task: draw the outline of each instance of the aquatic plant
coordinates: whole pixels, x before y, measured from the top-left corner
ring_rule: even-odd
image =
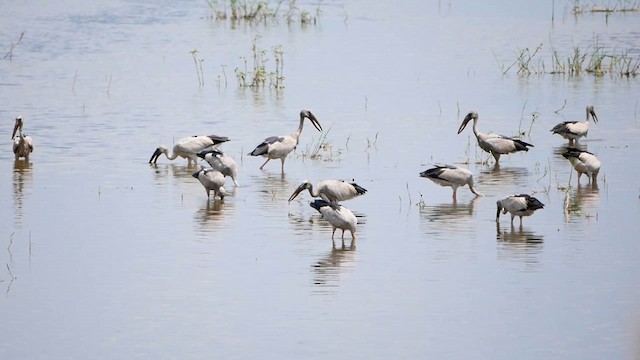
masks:
[[[11,42],[10,48],[4,56],[3,59],[7,59],[10,61],[12,60],[13,56],[13,52],[15,48],[22,40],[24,36],[25,32],[23,32],[25,31],[21,32],[20,36],[16,42]]]
[[[257,34],[252,41],[251,50],[253,63],[251,72],[248,69],[248,62],[246,57],[240,57],[244,63],[243,71],[236,67],[235,72],[239,88],[245,88],[249,87],[254,89],[263,88],[269,79],[269,86],[274,88],[279,89],[284,87],[283,83],[284,79],[283,73],[284,69],[284,52],[281,45],[272,46],[272,52],[275,64],[275,70],[268,72],[267,65],[269,59],[267,56],[268,52],[257,45],[259,37]]]
[[[634,0],[619,0],[612,4],[611,2],[606,3],[583,3],[579,0],[574,0],[572,6],[571,11],[574,15],[578,15],[586,13],[604,13],[608,14],[616,12],[640,12],[640,1]]]
[[[640,72],[640,58],[630,56],[632,50],[624,50],[608,49],[601,45],[596,37],[593,44],[585,46],[574,46],[569,54],[563,57],[555,47],[551,46],[551,69],[547,71],[541,51],[543,43],[531,51],[529,48],[519,49],[515,52],[517,58],[507,66],[499,62],[494,52],[494,56],[500,67],[500,71],[505,76],[515,68],[517,76],[526,77],[533,75],[551,74],[556,75],[565,75],[571,77],[576,77],[588,74],[596,76],[602,76],[606,74],[628,77],[636,77]]]
[[[199,50],[195,49],[189,52],[192,56],[194,63],[197,75],[198,81],[199,86],[204,86],[205,82],[204,81],[204,76],[203,72],[202,63],[205,59],[198,59]]]
[[[234,23],[241,21],[255,23],[261,22],[265,23],[270,22],[278,22],[279,19],[284,19],[289,23],[298,22],[302,25],[312,24],[316,24],[317,18],[321,12],[319,3],[313,16],[309,10],[301,10],[297,5],[295,0],[289,0],[288,5],[288,10],[285,14],[280,12],[284,0],[280,0],[271,5],[269,1],[245,0],[230,0],[228,6],[226,0],[220,3],[216,0],[205,0],[209,7],[211,13],[209,17],[218,21],[224,21],[229,20]]]

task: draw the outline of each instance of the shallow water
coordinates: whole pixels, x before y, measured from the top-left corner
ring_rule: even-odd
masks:
[[[514,62],[517,49],[543,44],[544,61],[549,66],[551,46],[569,54],[573,47],[592,45],[594,37],[606,48],[627,49],[638,58],[637,14],[571,16],[565,3],[557,4],[551,24],[551,5],[520,2],[348,2],[298,3],[299,8],[322,11],[316,24],[278,23],[246,25],[212,20],[206,2],[68,2],[50,4],[25,2],[0,4],[0,49],[6,49],[25,31],[10,60],[0,61],[1,134],[8,150],[0,154],[0,250],[0,304],[0,355],[3,359],[112,358],[294,358],[531,358],[590,359],[638,357],[640,329],[639,241],[640,188],[635,158],[639,149],[638,78],[535,75],[524,78],[501,74],[500,65]],[[225,201],[210,201],[184,160],[147,162],[154,149],[190,135],[214,133],[233,139],[221,147],[238,162],[240,188],[228,181]],[[354,179],[369,192],[345,203],[358,217],[357,241],[331,241],[331,228],[310,206],[306,192],[290,203],[286,201],[303,179],[318,181],[328,178]],[[557,122],[583,118],[586,104],[593,104],[600,120],[581,144],[603,161],[597,189],[577,181],[568,161],[560,155],[567,142],[548,132]],[[250,90],[237,87],[233,70],[251,56],[250,45],[256,34],[261,49],[283,45],[285,89]],[[294,132],[301,108],[309,108],[322,123],[329,145],[310,158],[322,135],[306,123],[297,152],[289,156],[282,176],[278,160],[258,170],[264,159],[246,156],[264,137]],[[503,156],[499,168],[477,146],[470,128],[455,134],[465,114],[474,108],[480,114],[479,129],[509,135],[525,132],[524,140],[535,145],[528,153]],[[481,198],[462,187],[454,204],[450,190],[418,177],[419,172],[436,163],[455,163],[471,169]],[[495,223],[496,200],[513,193],[533,193],[546,207],[512,228],[507,215]],[[34,138],[35,150],[28,162],[14,160],[9,139],[16,115],[25,118],[25,132]],[[204,87],[199,85],[190,51],[197,49],[203,61]]]

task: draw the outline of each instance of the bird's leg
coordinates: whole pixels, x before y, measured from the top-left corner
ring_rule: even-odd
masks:
[[[334,236],[336,229],[337,228],[333,228],[332,235],[332,240],[334,240]]]
[[[268,157],[267,159],[262,165],[259,169],[262,170],[263,168],[270,160]]]
[[[356,239],[356,238],[355,234],[353,230],[350,230],[352,237],[352,246],[355,244],[353,243]]]
[[[523,225],[522,222],[523,217],[521,215],[520,218],[520,227],[521,229]]]
[[[512,214],[511,217],[511,226],[513,229],[514,224],[513,223],[515,215]]]
[[[343,247],[344,245],[344,235],[345,231],[346,230],[342,229],[342,237],[341,238],[343,242]]]
[[[493,155],[495,159],[497,165],[499,163],[500,155],[499,153],[492,152]]]
[[[286,157],[282,157],[284,158],[281,158],[281,173],[284,173],[284,165]]]

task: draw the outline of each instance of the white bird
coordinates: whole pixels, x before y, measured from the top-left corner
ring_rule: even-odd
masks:
[[[318,131],[322,131],[322,127],[314,115],[309,110],[303,109],[300,113],[299,127],[295,132],[289,135],[268,137],[253,150],[249,155],[254,156],[262,156],[267,158],[260,168],[260,170],[272,159],[281,159],[281,170],[284,174],[284,166],[285,160],[288,154],[295,149],[299,141],[300,135],[302,131],[305,117],[306,119],[307,117]]]
[[[222,201],[225,195],[225,191],[224,187],[225,181],[224,175],[220,172],[211,168],[206,168],[202,167],[200,170],[192,174],[193,177],[198,179],[205,189],[209,198],[210,196],[210,191],[213,190],[214,194],[214,199],[217,195]]]
[[[15,157],[15,161],[22,157],[28,160],[29,156],[33,151],[33,142],[31,137],[23,134],[23,120],[21,116],[19,116],[15,119],[15,123],[12,135],[13,145],[13,150]],[[16,133],[18,133],[18,137],[16,139]]]
[[[315,188],[309,180],[305,180],[294,192],[288,200],[290,202],[298,196],[303,190],[307,189],[312,197],[319,197],[328,202],[336,203],[340,201],[348,200],[360,195],[364,194],[368,191],[354,182],[350,183],[342,180],[329,179],[327,180],[323,180],[318,183]]]
[[[568,121],[560,123],[553,127],[550,131],[554,134],[558,134],[564,138],[569,140],[569,143],[573,143],[573,142],[578,140],[582,137],[586,137],[588,133],[589,125],[589,121],[592,117],[595,124],[599,121],[592,105],[588,105],[586,108],[586,120],[582,122],[578,121]]]
[[[496,221],[499,222],[500,213],[506,214],[508,211],[511,215],[511,224],[513,227],[513,221],[515,216],[520,216],[520,226],[522,226],[522,216],[531,216],[535,211],[544,207],[544,205],[537,199],[526,194],[520,194],[518,195],[511,195],[504,199],[497,201],[497,206]]]
[[[155,151],[149,161],[150,164],[155,164],[159,156],[163,153],[170,161],[180,157],[187,159],[189,166],[193,160],[194,165],[197,164],[198,159],[197,154],[201,151],[224,142],[229,141],[228,137],[213,135],[197,135],[182,139],[173,146],[173,154],[169,156],[167,147],[160,145]]]
[[[468,185],[472,193],[478,196],[483,196],[482,194],[476,191],[473,187],[474,182],[472,173],[467,169],[449,165],[438,165],[435,167],[427,170],[420,173],[420,177],[428,178],[435,183],[444,186],[450,186],[453,190],[453,200],[457,201],[457,188],[463,186]]]
[[[225,176],[231,177],[235,186],[239,186],[237,179],[237,164],[234,159],[218,150],[214,149],[210,149],[198,153],[197,156],[203,159],[209,163],[212,168],[220,172]]]
[[[344,240],[344,234],[345,230],[349,230],[354,241],[356,238],[355,233],[356,231],[357,219],[353,213],[348,208],[336,203],[331,203],[324,200],[316,200],[310,203],[311,208],[312,207],[322,214],[323,218],[327,220],[333,227],[332,238],[333,241],[336,229],[342,229],[342,240]]]
[[[580,178],[583,173],[587,175],[589,183],[593,182],[595,185],[597,178],[597,176],[600,170],[601,163],[596,156],[589,152],[575,148],[568,148],[562,155],[571,162],[578,175],[578,185],[580,182]]]
[[[473,132],[477,140],[479,147],[493,156],[498,164],[501,154],[508,154],[520,151],[528,151],[530,147],[534,147],[534,145],[525,142],[521,140],[508,137],[501,135],[491,133],[489,134],[485,134],[478,131],[477,126],[478,119],[479,117],[477,112],[473,111],[467,114],[458,130],[458,135],[462,132],[470,121],[473,120]]]

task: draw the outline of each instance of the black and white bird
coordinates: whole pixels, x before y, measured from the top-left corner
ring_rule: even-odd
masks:
[[[302,191],[307,190],[312,197],[319,197],[325,201],[335,203],[351,199],[364,194],[368,191],[354,182],[347,182],[343,180],[331,179],[319,181],[315,188],[309,180],[302,182],[290,197],[288,201],[290,202],[298,196]]]
[[[187,159],[189,166],[193,160],[193,165],[197,164],[198,157],[197,154],[206,149],[215,146],[224,142],[229,141],[228,137],[213,135],[197,135],[181,139],[173,147],[173,154],[169,155],[168,150],[165,146],[159,146],[155,151],[149,161],[150,164],[155,164],[160,155],[164,154],[170,161],[180,157]]]
[[[219,150],[215,149],[210,149],[198,153],[197,156],[203,159],[209,163],[213,169],[217,170],[225,176],[231,177],[235,186],[239,186],[237,179],[237,170],[238,166],[234,159]]]
[[[354,241],[356,238],[355,231],[356,233],[357,218],[349,209],[339,204],[329,202],[319,199],[310,203],[311,208],[312,207],[322,214],[323,218],[327,220],[333,227],[332,240],[334,239],[335,232],[338,228],[342,230],[342,240],[344,240],[344,233],[347,229],[351,234]]]
[[[18,116],[15,120],[14,128],[12,133],[13,147],[13,151],[15,156],[15,160],[22,158],[28,160],[29,156],[33,151],[33,141],[31,137],[23,134],[23,120],[21,116]],[[18,133],[18,137],[16,137],[16,133]]]
[[[589,128],[589,122],[591,117],[596,124],[599,121],[592,105],[588,105],[586,108],[586,121],[568,121],[560,123],[553,127],[550,131],[554,134],[558,134],[564,138],[569,140],[569,144],[576,142],[581,138],[587,136]]]
[[[491,133],[489,134],[485,134],[478,131],[477,126],[478,119],[479,117],[477,111],[472,111],[467,114],[458,130],[458,135],[462,132],[470,121],[473,120],[473,132],[480,148],[489,153],[495,158],[496,163],[498,163],[501,155],[522,151],[528,151],[529,147],[533,147],[535,146],[521,140]]]
[[[289,135],[279,136],[272,136],[267,138],[254,149],[249,155],[254,156],[262,156],[268,159],[261,165],[260,170],[272,159],[281,159],[281,172],[284,173],[284,165],[287,155],[295,149],[299,141],[300,136],[303,129],[304,119],[307,117],[318,131],[322,131],[322,128],[319,122],[313,114],[309,110],[303,109],[300,113],[299,127],[295,132]]]
[[[567,148],[565,152],[561,155],[569,160],[578,175],[578,183],[579,185],[582,174],[587,174],[588,182],[595,184],[597,180],[597,177],[601,167],[601,163],[595,155],[587,151],[574,148]]]
[[[512,195],[497,201],[497,205],[496,222],[499,222],[500,213],[506,214],[508,211],[511,215],[511,224],[513,227],[513,221],[515,216],[520,216],[520,226],[522,226],[522,217],[527,216],[531,216],[535,211],[544,207],[544,205],[538,199],[526,194],[520,194],[518,195]]]
[[[453,200],[457,201],[457,188],[463,186],[468,185],[472,193],[478,196],[482,196],[482,194],[476,191],[473,186],[474,185],[473,174],[467,169],[450,165],[438,165],[420,173],[420,177],[427,178],[437,184],[444,186],[452,187],[453,191]]]
[[[214,193],[214,200],[217,195],[223,201],[225,195],[225,191],[224,187],[225,181],[224,175],[220,172],[211,168],[206,168],[202,167],[200,170],[192,174],[193,177],[198,179],[205,189],[207,193],[207,197],[210,198],[210,192],[213,191]]]

